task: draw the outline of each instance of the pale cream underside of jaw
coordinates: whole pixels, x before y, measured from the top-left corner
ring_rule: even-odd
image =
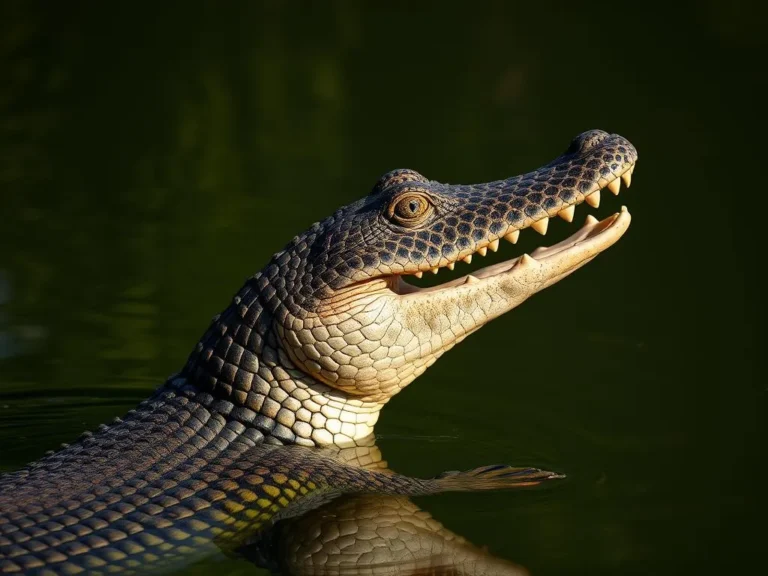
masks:
[[[304,318],[302,329],[279,327],[278,334],[291,360],[307,374],[305,389],[313,391],[319,413],[312,414],[307,431],[317,445],[353,443],[371,434],[380,409],[391,398],[431,366],[442,354],[487,323],[512,309],[531,296],[579,268],[616,242],[628,228],[631,219],[628,211],[624,209],[600,222],[589,215],[584,226],[570,237],[552,246],[539,248],[532,253],[487,267],[440,286],[422,289],[406,284],[399,276],[357,286],[335,302],[329,313]],[[331,389],[316,390],[318,381]],[[372,284],[376,290],[364,292]]]

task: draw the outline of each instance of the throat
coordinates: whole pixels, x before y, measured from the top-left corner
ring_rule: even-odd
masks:
[[[168,379],[166,386],[176,393],[192,398],[206,409],[263,435],[264,442],[310,446],[353,446],[370,436],[384,402],[363,399],[319,381],[300,368],[289,357],[278,340],[275,327],[291,313],[265,275],[260,273],[248,280],[224,311],[215,317],[189,357],[181,373]]]
[[[226,420],[239,422],[247,428],[254,428],[262,434],[266,443],[281,444],[296,444],[306,446],[332,446],[345,447],[361,445],[372,436],[382,405],[348,397],[344,393],[317,382],[306,376],[296,379],[292,377],[267,380],[259,375],[255,376],[248,391],[236,390],[227,396],[215,391],[203,391],[198,380],[180,373],[168,379],[166,386],[196,401],[213,413],[221,414]],[[277,366],[274,372],[283,376],[289,374],[283,369]]]
[[[250,299],[247,284],[227,310],[215,318],[189,358],[181,373],[168,379],[166,386],[202,404],[205,408],[260,432],[265,442],[311,446],[351,446],[371,435],[383,403],[360,399],[316,380],[297,367],[283,350],[270,327],[277,311],[273,312],[262,306],[256,298]]]

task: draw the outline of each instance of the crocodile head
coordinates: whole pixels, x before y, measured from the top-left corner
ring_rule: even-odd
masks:
[[[343,208],[297,237],[255,279],[263,301],[271,310],[277,342],[293,364],[314,379],[358,400],[382,404],[411,382],[447,350],[474,331],[579,268],[617,241],[627,229],[631,217],[625,208],[600,223],[589,215],[583,227],[564,241],[428,288],[417,287],[411,279],[454,267],[476,255],[499,249],[501,241],[515,243],[521,230],[530,227],[544,235],[550,217],[559,216],[571,222],[576,204],[584,202],[597,207],[603,187],[618,195],[621,179],[628,187],[637,156],[635,148],[623,137],[595,130],[577,136],[562,156],[532,172],[508,179],[477,185],[451,185],[434,182],[411,170],[397,170],[382,176],[368,196]]]

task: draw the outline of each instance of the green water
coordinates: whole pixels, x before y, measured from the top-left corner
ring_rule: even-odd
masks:
[[[377,429],[383,455],[398,472],[421,476],[496,462],[534,465],[567,473],[569,479],[548,491],[454,494],[422,499],[418,502],[453,531],[536,574],[708,574],[743,571],[764,541],[765,525],[751,521],[765,499],[757,493],[765,454],[766,388],[757,380],[758,327],[762,327],[762,304],[757,288],[759,217],[763,206],[759,82],[762,25],[746,3],[702,4],[691,10],[642,10],[627,4],[418,3],[418,11],[401,4],[334,2],[301,6],[269,2],[237,9],[189,4],[154,6],[4,2],[0,11],[0,470],[11,470],[132,407],[181,364],[212,316],[223,308],[241,283],[296,234],[340,205],[366,194],[379,175],[395,167],[413,167],[430,178],[450,182],[488,181],[527,171],[555,158],[580,131],[597,127],[624,135],[636,145],[640,157],[631,189],[590,212],[604,217],[626,202],[635,219],[625,238],[587,267],[486,327],[453,350],[386,407]],[[495,257],[509,258],[542,242],[534,232],[523,232],[519,249],[508,246]],[[219,574],[253,571],[244,560],[212,559]],[[569,224],[557,221],[547,236],[559,240],[569,233]]]

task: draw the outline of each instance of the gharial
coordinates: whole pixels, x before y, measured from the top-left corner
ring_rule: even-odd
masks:
[[[590,215],[582,228],[566,240],[430,288],[416,287],[405,279],[438,271],[498,249],[502,240],[515,243],[522,229],[529,227],[545,235],[549,217],[559,216],[570,222],[579,203],[598,206],[602,188],[618,194],[621,180],[629,187],[638,154],[625,138],[593,129],[575,138],[562,156],[531,173],[480,185],[449,185],[431,181],[411,169],[385,173],[367,196],[342,208],[292,240],[260,272],[248,279],[229,305],[210,325],[183,368],[129,414],[18,471],[0,477],[0,572],[52,574],[142,572],[211,547],[246,542],[263,526],[289,514],[293,506],[321,503],[343,492],[422,494],[435,491],[535,484],[558,475],[535,469],[498,466],[420,480],[366,467],[362,457],[357,466],[322,454],[368,442],[383,405],[464,337],[581,267],[618,240],[630,225],[627,208],[599,222]]]

